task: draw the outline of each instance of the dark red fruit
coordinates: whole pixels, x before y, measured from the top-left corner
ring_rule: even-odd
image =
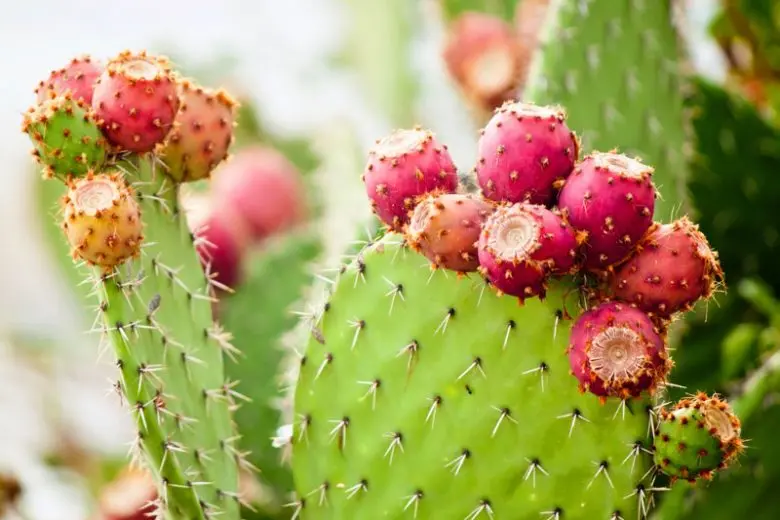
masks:
[[[476,246],[484,221],[494,209],[494,205],[478,196],[467,194],[441,194],[429,196],[419,203],[414,210],[406,234],[407,240],[411,247],[428,258],[434,266],[461,272],[475,272],[479,266]]]
[[[569,273],[574,269],[577,240],[575,232],[560,216],[543,206],[520,203],[499,206],[484,223],[478,246],[479,269],[499,292],[523,299],[538,295],[544,298],[546,290],[546,281],[550,275],[560,275]]]
[[[571,174],[579,153],[579,144],[576,136],[566,125],[564,112],[557,107],[541,106],[519,102],[507,102],[498,109],[483,130],[478,145],[479,158],[476,168],[477,179],[485,197],[496,201],[523,202],[547,205],[553,202],[555,187]]]
[[[58,70],[52,71],[47,79],[40,82],[35,91],[39,104],[53,97],[60,96],[70,91],[73,100],[81,101],[87,105],[92,104],[93,92],[97,80],[104,70],[102,65],[88,56],[83,56],[72,59],[68,65]]]
[[[698,300],[710,298],[718,282],[723,281],[723,272],[715,252],[711,248],[706,238],[696,225],[685,216],[669,224],[655,224],[638,245],[638,252],[627,262],[619,268],[611,279],[612,292],[615,297],[636,304],[639,308],[662,317],[668,317],[676,312],[689,310]]]
[[[580,389],[603,398],[611,396],[623,399],[640,396],[645,391],[652,392],[665,381],[672,364],[667,352],[666,332],[657,328],[645,313],[625,303],[615,302],[605,302],[581,315],[573,326],[567,351],[571,369],[580,384]]]
[[[653,222],[656,191],[651,178],[654,169],[636,160],[615,152],[602,153],[596,152],[583,159],[566,181],[559,195],[558,206],[574,227],[587,233],[586,242],[582,249],[584,256],[584,268],[591,270],[605,270],[626,259]]]
[[[411,212],[424,195],[432,193],[454,193],[458,186],[457,172],[446,146],[439,144],[432,132],[419,128],[397,130],[378,141],[369,151],[369,158],[362,178],[374,213],[390,228],[395,231],[402,231],[404,225],[409,222]]]

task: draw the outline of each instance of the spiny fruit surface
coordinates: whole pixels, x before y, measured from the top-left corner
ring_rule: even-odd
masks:
[[[379,518],[395,519],[582,518],[593,519],[636,518],[639,500],[646,500],[648,491],[637,492],[639,486],[651,487],[645,476],[652,458],[641,449],[649,447],[647,403],[633,402],[626,404],[632,413],[618,414],[621,404],[613,399],[603,406],[595,396],[578,392],[576,379],[570,375],[565,352],[571,321],[560,319],[567,284],[555,283],[544,303],[535,297],[520,308],[514,299],[496,296],[475,273],[459,278],[440,270],[429,274],[425,257],[398,245],[403,237],[391,232],[369,248],[342,272],[303,357],[295,398],[296,419],[292,436],[293,466],[300,518],[372,520]]]
[[[479,266],[477,251],[477,244],[484,220],[494,211],[494,205],[482,198],[471,194],[447,194],[430,195],[416,206],[407,229],[406,238],[411,247],[422,254],[431,261],[434,266],[461,272],[476,271]]]
[[[656,191],[652,181],[653,168],[643,164],[639,161],[613,151],[606,153],[594,152],[583,159],[576,167],[559,193],[558,206],[574,227],[587,233],[586,242],[583,246],[584,266],[589,269],[604,270],[626,258],[653,223]]]
[[[671,223],[653,226],[639,244],[638,252],[617,270],[611,280],[612,292],[615,297],[635,304],[642,309],[660,316],[667,317],[679,311],[686,311],[699,300],[709,298],[717,285],[723,278],[723,272],[715,252],[711,249],[705,236],[688,217],[683,217]]]
[[[108,62],[105,70],[98,79],[94,91],[92,103],[94,112],[102,122],[102,129],[111,143],[127,151],[142,153],[150,151],[169,134],[179,107],[179,100],[176,81],[170,69],[168,61],[162,57],[150,56],[143,52],[136,54],[126,51]]]
[[[64,216],[62,227],[71,246],[74,259],[81,259],[92,265],[97,265],[108,270],[139,254],[143,238],[142,231],[143,226],[139,206],[133,195],[132,190],[118,173],[90,175],[76,179],[70,184],[68,192],[64,197]]]
[[[578,239],[573,229],[557,214],[541,205],[519,203],[499,206],[485,221],[478,243],[478,255],[481,271],[495,288],[503,293],[523,299],[535,296],[544,297],[546,284],[550,275],[567,275],[574,266]]]
[[[104,164],[108,152],[106,141],[87,105],[82,102],[71,99],[69,93],[65,95],[46,100],[28,111],[23,118],[22,129],[30,138],[34,146],[33,154],[38,162],[44,165],[44,176],[48,178],[56,176],[64,180],[69,176],[80,176],[93,169],[98,169]]]
[[[223,90],[213,91],[202,87],[188,80],[181,80],[179,84],[179,92],[180,106],[172,128],[161,148],[160,154],[168,168],[167,173],[178,182],[195,181],[209,177],[214,168],[227,157],[229,148],[233,140],[233,129],[235,121],[235,110],[237,103]]]
[[[662,409],[654,444],[654,460],[663,472],[674,478],[681,478],[694,481],[700,478],[709,479],[716,470],[725,468],[743,450],[740,422],[727,403],[716,396],[709,397],[701,392],[693,397],[685,398],[678,402],[672,410]]]
[[[479,12],[465,12],[451,23],[443,52],[443,58],[450,74],[460,86],[466,95],[484,109],[494,109],[512,97],[513,92],[518,83],[521,64],[520,59],[520,51],[511,25],[499,17]]]
[[[537,105],[519,102],[507,102],[498,109],[482,131],[478,144],[478,160],[475,170],[478,182],[485,197],[496,201],[523,202],[546,205],[552,203],[556,185],[571,174],[579,154],[579,145],[576,135],[566,126],[566,114],[557,107]]]
[[[64,95],[68,90],[74,100],[81,101],[87,105],[91,104],[93,96],[93,90],[97,80],[104,70],[103,65],[89,56],[75,57],[63,68],[52,71],[47,79],[40,82],[35,91],[38,104],[54,97]]]
[[[291,228],[306,219],[308,212],[305,185],[299,171],[281,152],[267,146],[256,146],[243,149],[221,166],[212,176],[212,188],[216,206],[231,206],[245,223],[253,239],[259,240]]]
[[[376,142],[369,152],[369,157],[363,176],[366,192],[374,212],[391,230],[401,231],[408,222],[412,211],[422,196],[434,192],[454,193],[457,189],[458,183],[456,168],[446,147],[438,142],[432,132],[419,128],[397,130]]]
[[[611,396],[626,399],[639,396],[646,391],[652,392],[666,381],[671,365],[667,350],[666,330],[659,329],[644,312],[620,302],[604,302],[582,314],[576,321],[572,330],[568,350],[570,366],[582,389],[604,398]]]

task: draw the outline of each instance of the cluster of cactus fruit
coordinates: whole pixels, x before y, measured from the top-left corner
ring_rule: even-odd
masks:
[[[724,282],[718,258],[697,226],[685,216],[670,223],[654,222],[656,193],[652,166],[616,151],[592,152],[581,158],[580,142],[561,108],[509,100],[496,110],[480,135],[472,190],[462,180],[446,146],[424,128],[401,129],[375,142],[362,177],[373,212],[385,224],[386,232],[340,268],[321,309],[311,314],[312,337],[301,357],[295,397],[296,422],[286,431],[298,497],[291,505],[300,518],[528,518],[627,518],[649,512],[659,474],[696,483],[730,464],[742,449],[739,419],[721,398],[699,393],[671,406],[661,402],[673,366],[667,333],[674,319],[707,298]]]

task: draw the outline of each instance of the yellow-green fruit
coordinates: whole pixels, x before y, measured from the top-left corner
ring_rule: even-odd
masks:
[[[118,173],[102,174],[90,174],[71,183],[68,192],[64,198],[64,220],[62,226],[68,241],[71,246],[74,259],[81,259],[92,265],[110,269],[139,254],[142,241],[142,223],[139,206],[133,195],[132,190]]]

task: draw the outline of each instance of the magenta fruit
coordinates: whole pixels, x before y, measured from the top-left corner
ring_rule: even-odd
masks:
[[[419,128],[397,130],[377,142],[369,151],[369,159],[362,177],[374,213],[393,231],[402,231],[404,225],[408,223],[413,209],[423,196],[430,193],[452,193],[457,190],[458,182],[456,168],[446,147],[438,142],[432,132]]]
[[[576,167],[559,193],[558,206],[574,227],[587,233],[586,241],[582,249],[584,256],[583,264],[586,269],[604,271],[628,257],[637,243],[653,223],[656,191],[652,181],[653,168],[627,156],[613,152],[603,153],[597,152],[587,156]]]
[[[452,194],[430,195],[418,204],[414,210],[406,232],[407,241],[413,249],[421,253],[432,262],[433,266],[461,272],[475,272],[479,266],[476,246],[484,221],[492,212],[494,208],[493,204],[477,196],[468,194]]]
[[[614,297],[636,304],[639,308],[662,317],[668,317],[676,312],[689,310],[698,300],[710,298],[718,282],[723,281],[723,272],[716,254],[711,248],[706,238],[696,225],[685,216],[669,224],[655,224],[640,242],[636,254],[616,271],[611,279],[611,289]]]
[[[126,50],[108,63],[106,69],[98,79],[94,91],[92,105],[95,113],[102,123],[101,127],[108,140],[117,147],[129,151],[139,153],[149,152],[168,135],[179,107],[179,100],[175,78],[166,59],[148,55],[144,52],[135,55]]]
[[[577,244],[576,232],[560,216],[543,206],[520,203],[499,206],[485,222],[478,242],[478,255],[481,272],[499,292],[518,297],[521,301],[533,296],[545,297],[547,278],[551,275],[561,275],[569,273],[574,269]]]
[[[498,109],[482,131],[478,146],[478,162],[475,169],[478,182],[485,197],[497,201],[520,202],[547,205],[552,202],[556,186],[571,174],[579,154],[579,145],[576,135],[566,125],[564,112],[556,107],[542,106],[519,102],[507,102]]]
[[[616,397],[623,399],[640,396],[645,391],[652,393],[660,384],[664,383],[672,364],[668,356],[665,330],[659,330],[645,313],[625,303],[615,302],[604,302],[582,314],[573,326],[568,351],[571,370],[579,382],[581,391],[588,391],[601,398]]]
[[[73,100],[78,102],[80,101],[88,105],[92,104],[93,92],[97,80],[103,71],[103,66],[88,56],[73,58],[68,65],[60,69],[52,71],[47,79],[40,82],[35,91],[38,103],[42,103],[48,99],[70,93]]]

